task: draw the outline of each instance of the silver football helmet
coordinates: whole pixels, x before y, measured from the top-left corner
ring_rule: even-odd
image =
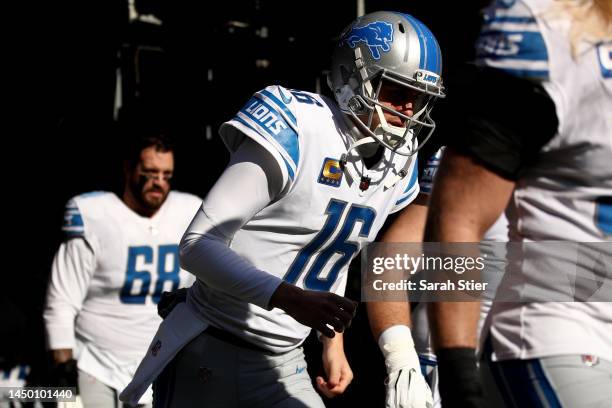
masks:
[[[374,12],[358,18],[343,31],[332,58],[332,66],[327,80],[341,110],[352,117],[365,137],[353,144],[348,151],[366,143],[378,143],[401,155],[410,156],[416,153],[433,132],[435,124],[430,115],[434,100],[445,96],[441,78],[442,66],[441,52],[436,38],[424,24],[410,15],[394,12]],[[405,92],[405,100],[412,103],[412,116],[406,115],[379,101],[380,90],[387,85]],[[384,111],[401,118],[393,123],[402,123],[406,126],[396,126],[389,124],[385,117]],[[419,146],[417,136],[424,128],[428,131]],[[378,124],[375,129],[371,129],[374,114],[378,115]]]

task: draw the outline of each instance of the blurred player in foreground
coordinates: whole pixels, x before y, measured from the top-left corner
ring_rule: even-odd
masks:
[[[602,265],[610,266],[612,226],[612,4],[608,1],[571,1],[527,0],[495,2],[489,9],[478,45],[479,65],[465,73],[463,82],[451,97],[458,137],[452,142],[440,164],[425,234],[426,241],[453,242],[477,242],[508,204],[510,240],[520,242],[521,250],[509,255],[509,271],[516,271],[512,280],[501,284],[500,291],[530,287],[538,293],[557,293],[559,282],[574,274],[575,301],[553,302],[546,300],[494,303],[490,315],[490,336],[485,344],[482,367],[486,384],[487,402],[483,402],[475,361],[478,303],[432,303],[430,318],[440,370],[440,385],[443,407],[607,407],[612,399],[612,319],[612,299],[609,295],[610,279]],[[551,251],[542,241],[581,242],[580,249],[593,251],[584,265],[569,251]],[[582,268],[600,285],[598,301],[590,302],[575,274]]]

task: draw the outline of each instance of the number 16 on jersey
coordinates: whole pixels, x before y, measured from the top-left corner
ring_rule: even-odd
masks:
[[[365,206],[351,205],[335,239],[325,248],[318,255],[304,277],[304,288],[314,290],[329,291],[342,268],[348,264],[359,248],[358,244],[347,240],[351,234],[357,222],[360,222],[359,237],[368,237],[376,215],[374,209]],[[315,253],[316,254],[337,230],[348,203],[333,198],[329,203],[326,210],[327,218],[325,224],[317,236],[300,251],[293,262],[284,278],[287,282],[295,284]],[[335,253],[342,255],[333,265],[325,278],[320,275]]]

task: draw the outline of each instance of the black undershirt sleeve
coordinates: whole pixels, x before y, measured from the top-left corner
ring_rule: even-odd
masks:
[[[447,89],[447,97],[440,105],[435,118],[446,144],[456,150],[473,157],[490,170],[507,179],[516,180],[536,161],[543,146],[551,140],[557,132],[558,122],[554,103],[540,84],[510,75],[496,69],[469,64],[454,76]]]

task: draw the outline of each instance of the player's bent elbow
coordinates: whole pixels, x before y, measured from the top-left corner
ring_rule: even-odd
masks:
[[[179,261],[181,268],[197,276],[198,265],[201,265],[203,259],[214,257],[217,253],[219,249],[219,244],[226,246],[228,245],[221,239],[209,233],[203,233],[186,231],[179,245]]]
[[[193,254],[193,250],[197,242],[202,238],[201,234],[186,232],[183,236],[180,242],[179,247],[179,259],[180,267],[185,270],[190,271],[192,263]]]

